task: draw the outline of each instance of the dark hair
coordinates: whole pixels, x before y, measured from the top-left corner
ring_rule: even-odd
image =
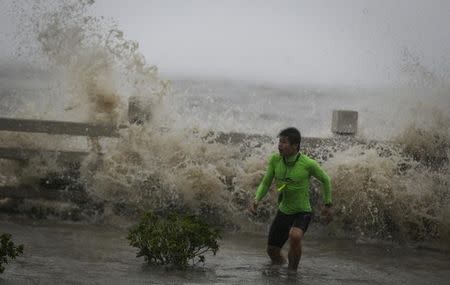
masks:
[[[301,138],[301,134],[299,130],[293,127],[290,127],[283,130],[279,133],[278,137],[286,137],[288,140],[290,144],[298,144],[300,148]]]

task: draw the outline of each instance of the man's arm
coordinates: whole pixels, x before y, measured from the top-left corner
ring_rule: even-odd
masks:
[[[323,186],[324,195],[323,200],[324,200],[324,204],[328,206],[331,206],[332,202],[331,191],[331,181],[328,175],[324,172],[320,166],[316,161],[312,160],[311,165],[311,175],[318,179],[318,180],[322,182]]]
[[[259,201],[261,201],[265,195],[266,195],[271,184],[274,176],[274,156],[272,156],[269,161],[267,169],[265,174],[261,182],[258,187],[256,192],[254,201],[252,205],[251,206],[250,211],[254,214],[256,214],[256,212]]]
[[[265,174],[256,192],[255,199],[256,202],[259,202],[267,193],[270,186],[271,186],[274,175],[274,156],[272,156],[268,164],[268,166]]]
[[[322,211],[321,215],[327,225],[328,224],[332,221],[332,213],[331,206],[332,208],[331,189],[331,181],[328,175],[324,172],[320,166],[316,161],[312,160],[312,163],[311,174],[320,181],[322,182],[323,186],[324,196],[323,198],[325,206]]]

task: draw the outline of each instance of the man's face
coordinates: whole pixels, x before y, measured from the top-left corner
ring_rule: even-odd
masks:
[[[297,153],[297,144],[291,144],[288,139],[287,137],[281,136],[279,139],[278,148],[280,155],[285,156],[289,156]]]

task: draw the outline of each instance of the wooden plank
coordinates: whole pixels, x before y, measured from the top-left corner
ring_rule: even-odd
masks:
[[[54,150],[34,149],[9,148],[4,148],[0,147],[0,158],[10,159],[15,160],[24,161],[28,160],[33,157],[39,156],[48,157],[55,157],[57,161],[62,163],[69,162],[75,162],[80,161],[89,154],[88,152],[70,151],[58,151]]]
[[[25,185],[19,186],[0,186],[0,197],[14,198],[21,199],[36,199],[57,200],[61,200],[61,191],[56,190],[40,189],[36,187]]]
[[[100,125],[76,122],[49,121],[43,120],[17,119],[9,118],[0,118],[0,131],[30,132],[35,133],[43,133],[65,135],[67,135],[97,137],[118,137],[118,133],[116,127],[105,125]]]
[[[57,186],[56,188],[50,187],[47,185],[43,185],[39,186],[35,185],[27,185],[23,184],[21,185],[14,185],[0,186],[0,199],[4,198],[23,199],[38,199],[54,201],[69,201],[77,203],[86,203],[89,199],[86,192],[78,187],[70,187],[74,184],[60,185],[52,185]]]

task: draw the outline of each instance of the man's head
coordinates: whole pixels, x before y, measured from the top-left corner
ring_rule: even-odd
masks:
[[[278,134],[279,140],[278,147],[279,151],[282,156],[289,156],[295,154],[299,151],[300,147],[301,140],[301,136],[300,132],[296,128],[292,127],[283,130]]]

